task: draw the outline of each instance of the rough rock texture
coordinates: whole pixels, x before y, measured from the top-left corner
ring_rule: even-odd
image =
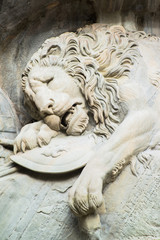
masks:
[[[34,53],[46,39],[52,36],[58,35],[63,32],[75,30],[81,26],[96,20],[94,14],[94,9],[92,4],[85,0],[83,4],[79,1],[74,2],[73,0],[69,1],[44,0],[38,1],[33,0],[31,1],[25,1],[19,0],[17,1],[1,1],[0,20],[0,33],[1,37],[0,42],[0,55],[1,77],[0,86],[6,91],[13,102],[20,117],[20,120],[25,123],[28,118],[22,105],[23,99],[21,88],[21,74],[22,74],[26,64]]]
[[[85,24],[97,22],[106,22],[112,24],[121,24],[130,30],[144,30],[148,33],[160,35],[160,4],[159,0],[136,0],[132,1],[124,0],[108,0],[110,1],[102,0],[64,0],[42,0],[38,1],[34,0],[18,0],[14,1],[8,0],[0,0],[0,66],[0,87],[7,92],[14,104],[19,115],[20,119],[23,124],[29,121],[29,119],[23,106],[23,95],[20,87],[21,75],[27,62],[33,54],[47,38],[58,35],[63,32],[70,31],[74,31],[78,28],[84,26]]]
[[[1,240],[26,240],[31,239],[38,240],[42,240],[46,239],[51,240],[86,240],[90,238],[79,230],[77,219],[72,214],[67,203],[67,195],[69,189],[76,179],[79,173],[77,172],[59,176],[47,175],[30,172],[29,170],[19,169],[17,173],[1,178],[0,183],[0,223]],[[106,214],[101,216],[101,221],[102,227],[100,240],[146,240],[153,239],[155,240],[160,238],[160,176],[160,162],[159,151],[152,152],[153,157],[150,162],[143,164],[138,162],[136,170],[139,174],[137,177],[132,174],[129,165],[123,172],[114,183],[107,186],[104,193],[106,208]]]
[[[159,0],[135,0],[131,1],[125,0],[114,0],[116,1],[111,0],[107,1],[103,0],[97,1],[95,0],[96,9],[98,21],[101,22],[107,22],[112,24],[116,24],[120,23],[130,30],[137,30],[135,29],[142,31],[142,30],[148,33],[157,34],[155,35],[160,35],[160,24],[159,20],[160,16],[160,4]]]
[[[159,151],[155,151],[151,153],[154,156],[152,160],[142,166],[142,163],[138,163],[137,168],[139,168],[139,175],[136,177],[130,174],[128,167],[122,174],[115,182],[111,184],[105,192],[106,207],[107,213],[102,220],[104,225],[105,230],[102,235],[104,240],[106,233],[107,239],[128,240],[137,240],[160,239],[160,203],[159,205],[160,197],[160,174]],[[105,229],[105,223],[107,223],[107,227]]]
[[[14,104],[20,119],[23,124],[30,120],[23,106],[23,95],[20,87],[21,75],[26,64],[32,55],[47,38],[58,35],[63,32],[76,30],[77,28],[89,23],[97,22],[106,22],[116,24],[121,23],[130,30],[144,30],[160,36],[160,4],[159,0],[136,0],[132,1],[124,0],[109,1],[103,0],[44,0],[36,1],[38,0],[2,0],[0,3],[0,57],[0,87],[7,92]],[[67,203],[67,198],[68,190],[79,174],[79,172],[63,176],[50,176],[41,174],[37,174],[20,168],[17,172],[0,179],[0,240],[26,240],[30,239],[37,240],[84,240],[89,238],[84,234],[79,232],[78,223],[76,218],[71,213]],[[160,239],[160,204],[160,174],[160,158],[159,153],[155,151],[154,158],[149,165],[138,164],[139,173],[138,177],[132,175],[128,166],[115,182],[107,186],[104,192],[106,205],[106,214],[101,216],[102,229],[101,238],[104,240],[138,240]],[[14,167],[12,171],[17,171]]]

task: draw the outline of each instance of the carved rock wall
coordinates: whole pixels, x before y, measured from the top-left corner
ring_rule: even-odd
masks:
[[[30,239],[39,240],[89,240],[88,236],[79,230],[77,218],[71,212],[68,205],[68,191],[77,178],[79,172],[59,176],[51,175],[49,176],[32,172],[28,170],[19,169],[17,173],[1,178],[0,185],[0,223],[1,240],[26,240]],[[106,213],[101,216],[102,229],[99,238],[93,237],[90,239],[95,240],[160,240],[160,210],[159,206],[160,198],[160,162],[159,151],[152,151],[153,159],[146,165],[140,164],[136,166],[140,173],[138,177],[132,175],[129,166],[124,170],[117,180],[106,187],[104,193],[106,208]]]
[[[99,22],[108,22],[112,24],[117,24],[119,23],[123,25],[130,30],[142,30],[148,33],[156,34],[158,37],[160,34],[160,21],[159,23],[160,15],[160,4],[159,0],[136,0],[132,1],[124,0],[114,0],[116,1],[110,0],[108,1],[102,0],[98,1],[95,1],[95,3],[97,11],[97,17]]]
[[[0,12],[0,50],[1,80],[0,85],[8,94],[14,103],[22,122],[26,122],[28,118],[22,106],[23,98],[22,100],[21,81],[21,75],[27,62],[33,54],[47,38],[61,34],[63,32],[76,30],[78,28],[88,23],[91,23],[96,21],[93,4],[89,1],[86,0],[82,2],[70,0],[69,1],[43,0],[39,1],[33,0],[29,1],[25,0],[12,1],[8,0],[9,1],[1,1]]]
[[[9,96],[14,103],[22,123],[25,123],[30,120],[23,106],[23,95],[20,87],[21,75],[26,64],[32,55],[47,38],[58,35],[63,32],[69,31],[73,31],[86,24],[97,22],[106,22],[112,24],[121,24],[130,30],[143,30],[155,34],[160,35],[160,4],[159,0],[136,0],[132,1],[124,0],[108,0],[110,1],[102,0],[69,0],[65,1],[61,0],[42,0],[38,1],[34,0],[18,0],[14,1],[8,0],[2,0],[0,3],[0,62],[1,69],[0,74],[0,87],[7,92]]]
[[[23,106],[23,95],[20,87],[21,75],[26,64],[32,55],[47,38],[58,35],[63,32],[76,30],[77,28],[89,23],[98,22],[107,22],[113,24],[121,24],[130,30],[144,30],[160,36],[160,4],[159,0],[135,0],[131,1],[125,0],[75,0],[15,0],[2,0],[0,6],[0,85],[7,93],[13,102],[21,121],[23,124],[30,120]],[[79,231],[77,219],[70,212],[67,201],[68,190],[75,180],[79,172],[74,175],[67,174],[64,178],[33,173],[22,169],[17,173],[1,178],[0,185],[0,239],[5,240],[26,240],[30,239],[41,240],[47,239],[52,240],[84,240],[88,237]],[[160,167],[159,162],[159,155],[156,151],[154,157],[155,162],[146,167],[140,166],[140,174],[137,178],[131,174],[129,166],[118,178],[117,181],[111,184],[105,189],[106,213],[101,216],[102,230],[101,239],[106,240],[139,240],[160,239],[159,188],[159,173]]]

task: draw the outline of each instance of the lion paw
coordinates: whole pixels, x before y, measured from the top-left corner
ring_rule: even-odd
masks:
[[[40,130],[37,136],[37,142],[40,147],[41,147],[44,145],[50,144],[49,143],[53,137],[57,136],[58,132],[55,131],[51,129],[45,124],[40,128]]]
[[[14,144],[14,154],[16,154],[18,152],[25,152],[26,150],[30,150],[38,146],[43,147],[41,146],[46,145],[50,142],[51,138],[56,136],[57,134],[58,133],[53,130],[52,130],[45,124],[41,121],[39,122],[37,122],[30,124],[27,125],[22,128],[20,133],[19,134],[16,138]]]
[[[29,124],[25,126],[21,129],[21,131],[17,137],[16,138],[14,142],[14,154],[15,154],[20,151],[25,152],[25,150],[30,149],[32,149],[37,146],[36,135],[37,137],[37,130],[31,127],[32,125],[33,124]]]
[[[96,212],[97,209],[102,205],[103,201],[102,188],[103,182],[102,178],[98,177],[95,177],[97,176],[93,174],[92,176],[80,176],[76,183],[74,184],[69,193],[69,204],[71,209],[74,213],[75,214],[79,216],[83,215],[87,215]]]

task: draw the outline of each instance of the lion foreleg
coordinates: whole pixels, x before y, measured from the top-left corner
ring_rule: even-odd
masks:
[[[130,113],[126,118],[120,125],[115,132],[107,142],[100,147],[96,153],[93,153],[92,159],[88,163],[75,183],[72,188],[69,195],[69,200],[71,208],[75,214],[82,215],[86,215],[91,213],[96,212],[103,202],[102,190],[104,182],[106,181],[108,182],[112,180],[112,175],[116,165],[123,160],[126,160],[124,165],[128,163],[131,156],[137,154],[141,151],[145,150],[149,145],[152,137],[152,133],[154,126],[155,121],[154,114],[147,109],[146,110]]]

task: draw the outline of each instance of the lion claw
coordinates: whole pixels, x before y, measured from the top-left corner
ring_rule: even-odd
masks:
[[[14,144],[13,151],[15,155],[17,154],[18,150],[16,144]]]
[[[69,201],[70,207],[74,214],[80,216],[84,216],[96,212],[103,202],[102,187],[102,179],[97,177],[97,180],[95,185],[94,175],[93,173],[93,176],[90,178],[86,177],[88,178],[88,181],[84,182],[85,176],[84,179],[80,176],[80,181],[76,182],[74,186],[71,189],[69,195]]]
[[[43,145],[42,139],[39,138],[38,137],[37,142],[39,146],[40,147],[44,146]]]
[[[21,145],[21,149],[24,154],[26,147],[24,142],[22,141]]]

